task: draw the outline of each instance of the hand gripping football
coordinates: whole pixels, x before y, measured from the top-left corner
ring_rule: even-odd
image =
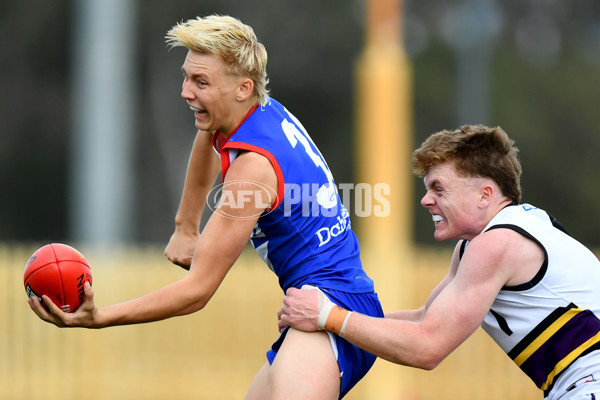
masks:
[[[68,245],[57,243],[52,243],[44,246],[37,250],[28,260],[24,274],[24,282],[26,293],[29,298],[36,296],[43,305],[42,295],[46,295],[65,312],[73,312],[80,306],[84,299],[84,285],[85,281],[92,283],[91,269],[87,261],[81,253]]]

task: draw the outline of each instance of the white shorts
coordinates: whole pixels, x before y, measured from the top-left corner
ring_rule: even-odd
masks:
[[[548,400],[572,400],[577,399],[596,400],[600,400],[600,351],[597,350],[589,354],[578,359],[563,372],[559,377],[551,391],[545,399]]]

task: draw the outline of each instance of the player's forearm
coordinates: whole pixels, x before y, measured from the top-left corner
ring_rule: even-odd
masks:
[[[414,310],[400,310],[392,312],[384,313],[386,318],[402,320],[413,321],[420,321],[423,317],[424,311],[424,307]]]
[[[439,353],[432,336],[423,331],[422,327],[416,322],[404,320],[397,320],[386,318],[375,318],[355,313],[351,313],[345,331],[345,339],[363,349],[379,357],[398,364],[429,370],[438,365],[446,355]]]
[[[175,218],[176,228],[182,230],[197,230],[200,222],[208,194],[212,188],[218,175],[220,168],[218,158],[214,152],[210,138],[209,132],[198,132],[193,146],[188,164],[184,186],[180,204]]]
[[[399,312],[393,313],[399,319],[370,317],[358,313],[349,311],[336,305],[318,288],[306,285],[300,290],[291,288],[287,291],[282,309],[283,328],[286,322],[300,330],[312,331],[316,328],[334,333],[363,349],[377,356],[398,364],[427,369],[433,369],[445,356],[443,347],[439,345],[439,329],[432,324],[423,322],[418,309],[413,312]],[[405,317],[419,317],[419,321],[411,321]],[[318,315],[313,311],[318,304]],[[427,327],[432,325],[433,329]]]
[[[210,295],[193,287],[184,277],[184,279],[149,293],[141,297],[99,309],[92,328],[102,328],[112,326],[128,325],[152,322],[166,319],[177,316],[189,314],[202,309],[210,299]]]
[[[200,226],[201,219],[204,209],[204,200],[200,195],[197,200],[186,202],[182,199],[175,217],[175,230],[188,234],[197,234]]]
[[[194,167],[191,163],[188,168],[191,170],[187,174],[181,199],[175,218],[176,229],[180,230],[184,232],[188,231],[197,232],[199,227],[202,215],[206,202],[208,194],[214,183],[213,179],[209,185],[206,180],[201,180],[199,175],[203,170],[194,170]]]

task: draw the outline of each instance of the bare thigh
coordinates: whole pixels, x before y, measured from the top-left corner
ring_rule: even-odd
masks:
[[[309,333],[290,329],[278,352],[272,365],[266,364],[260,370],[249,389],[246,400],[308,400],[312,399],[325,400],[334,400],[338,399],[340,387],[340,374],[338,365],[333,352],[328,334],[324,332],[313,332]]]
[[[265,397],[266,390],[269,378],[270,366],[269,362],[266,362],[261,368],[255,377],[249,388],[244,400],[263,400]]]

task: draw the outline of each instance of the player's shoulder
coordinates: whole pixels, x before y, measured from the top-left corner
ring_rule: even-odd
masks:
[[[277,178],[276,173],[269,159],[259,153],[251,151],[242,151],[231,164],[225,177],[225,182],[229,182],[233,181],[238,182],[243,181],[248,182],[252,182],[259,185],[265,185],[270,188],[277,188]]]
[[[461,265],[472,265],[483,272],[487,271],[490,274],[498,276],[498,274],[505,277],[507,281],[513,277],[518,272],[519,268],[528,268],[527,265],[534,265],[537,269],[543,260],[544,256],[542,248],[534,241],[514,230],[505,228],[500,228],[484,232],[473,239],[468,245],[461,260]]]
[[[229,173],[231,172],[241,176],[255,177],[263,174],[265,170],[273,170],[272,165],[267,157],[257,152],[251,151],[241,151],[239,154],[231,164]]]
[[[510,232],[495,231],[481,233],[465,244],[460,259],[455,266],[455,274],[471,282],[494,282],[494,285],[500,287],[512,277],[512,268],[509,266],[513,263],[508,259],[513,257],[510,243],[516,239]]]
[[[478,255],[490,257],[496,255],[501,255],[505,252],[509,251],[518,247],[520,243],[527,240],[524,236],[513,229],[509,227],[498,227],[498,228],[485,231],[473,238],[468,244],[465,249],[465,254],[468,252],[472,253],[476,252]]]

